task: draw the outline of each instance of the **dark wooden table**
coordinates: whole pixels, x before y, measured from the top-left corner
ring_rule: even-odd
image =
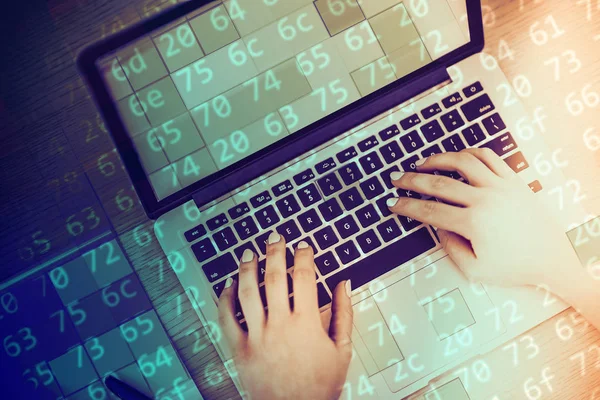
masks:
[[[13,4],[3,10],[2,37],[0,116],[0,185],[1,245],[3,250],[0,280],[4,280],[34,266],[48,261],[69,249],[111,229],[115,232],[142,281],[161,319],[204,396],[213,399],[238,398],[232,383],[165,257],[154,236],[152,222],[145,216],[102,121],[75,67],[76,56],[84,46],[171,6],[176,0],[137,0],[126,2],[114,0],[51,0],[46,2]],[[600,92],[600,1],[516,0],[511,1],[491,0],[483,2],[487,44],[485,51],[495,56],[554,152],[553,160],[538,160],[540,168],[560,168],[578,193],[576,198],[563,201],[580,201],[592,216],[600,214],[600,105],[588,96],[583,100],[582,90]],[[600,399],[600,352],[594,353],[600,341],[600,334],[572,316],[574,310],[568,310],[527,333],[540,346],[540,355],[524,370],[508,367],[502,377],[489,386],[489,399],[527,398],[522,385],[531,376],[538,382],[542,368],[550,367],[555,376],[551,391],[541,385],[542,398]],[[557,335],[556,324],[562,318],[572,322],[573,333],[566,342]],[[486,356],[491,362],[502,363],[512,355],[500,348]],[[564,102],[568,97],[571,113]]]

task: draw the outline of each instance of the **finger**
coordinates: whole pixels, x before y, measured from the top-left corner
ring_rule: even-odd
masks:
[[[454,233],[442,229],[438,229],[437,232],[442,245],[450,257],[464,273],[468,276],[469,269],[473,266],[477,259],[475,254],[469,241],[463,237]]]
[[[241,345],[245,337],[245,335],[235,315],[235,303],[236,283],[232,278],[228,278],[224,288],[219,298],[218,307],[219,323],[222,331],[234,353]]]
[[[352,354],[352,345],[351,338],[353,326],[353,310],[350,296],[351,294],[351,282],[348,280],[339,283],[333,292],[332,315],[329,334],[339,350],[349,360]]]
[[[265,313],[259,292],[258,271],[258,265],[257,258],[251,249],[246,249],[243,253],[239,271],[238,296],[242,310],[248,326],[248,333],[252,334],[262,330],[265,320]]]
[[[315,272],[314,256],[313,249],[306,242],[302,241],[297,246],[295,254],[293,278],[294,304],[294,313],[318,316],[319,312],[317,296],[317,290]]]
[[[417,170],[420,172],[432,172],[436,170],[449,171],[457,171],[472,185],[478,187],[484,187],[489,186],[496,182],[499,178],[477,158],[468,152],[460,151],[462,152],[451,152],[436,154],[424,159],[418,161]]]
[[[411,190],[416,192],[438,198],[443,201],[465,206],[472,206],[479,200],[480,196],[479,189],[470,185],[442,175],[434,175],[422,173],[412,173],[394,172],[391,174],[392,182],[398,188]]]
[[[439,228],[451,231],[456,232],[466,237],[470,237],[471,228],[468,225],[468,209],[453,206],[437,202],[433,200],[420,200],[409,198],[389,198],[386,203],[389,209],[394,213],[405,216]]]
[[[492,150],[488,148],[469,148],[464,150],[477,158],[482,162],[493,172],[500,177],[505,178],[509,178],[515,175],[515,172]]]
[[[265,277],[265,286],[268,309],[268,322],[279,320],[290,314],[288,295],[285,251],[286,253],[285,239],[275,231],[268,237]]]

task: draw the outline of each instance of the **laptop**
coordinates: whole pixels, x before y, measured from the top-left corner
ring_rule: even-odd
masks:
[[[551,156],[516,94],[492,56],[481,52],[484,46],[482,10],[478,0],[235,0],[219,2],[188,1],[86,49],[78,60],[146,212],[154,222],[155,234],[203,323],[210,328],[219,355],[228,367],[233,354],[218,331],[217,302],[227,277],[235,277],[243,250],[250,247],[259,257],[260,278],[264,277],[265,241],[270,232],[277,231],[287,240],[290,295],[293,299],[292,264],[295,244],[304,239],[314,248],[319,302],[324,320],[329,317],[332,290],[340,280],[352,279],[354,313],[353,356],[342,398],[402,398],[430,384],[437,398],[478,398],[478,393],[459,378],[434,380],[456,366],[505,343],[566,308],[565,304],[550,297],[547,287],[507,289],[468,282],[441,247],[435,228],[389,212],[384,202],[391,196],[417,196],[421,194],[396,190],[390,183],[390,172],[415,170],[415,161],[436,153],[459,151],[467,147],[487,147],[495,151],[526,182],[565,229],[584,220],[583,210],[559,201],[550,191],[558,186],[565,197],[570,191],[559,171],[542,169],[536,165]],[[242,394],[234,369],[229,370]],[[244,317],[240,309],[236,315],[243,326]],[[460,180],[458,173],[446,174]]]

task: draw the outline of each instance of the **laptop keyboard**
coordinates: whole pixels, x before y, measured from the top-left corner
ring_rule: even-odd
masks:
[[[457,152],[469,147],[488,147],[502,157],[517,149],[517,145],[481,84],[476,82],[430,106],[367,138],[327,159],[242,203],[185,233],[195,255],[218,298],[224,286],[225,278],[232,275],[237,280],[238,264],[244,250],[249,248],[259,256],[259,278],[263,303],[266,244],[269,234],[274,231],[282,235],[288,244],[286,255],[290,300],[293,306],[292,279],[293,249],[303,239],[314,249],[317,271],[319,306],[323,307],[331,302],[330,294],[340,281],[351,279],[354,287],[360,287],[378,278],[397,267],[435,248],[437,244],[429,229],[420,222],[404,216],[393,215],[386,206],[386,199],[396,196],[418,198],[427,198],[418,193],[394,188],[389,175],[395,171],[414,171],[416,160],[444,152]],[[529,166],[522,153],[518,152],[504,159],[517,173]],[[443,175],[462,180],[458,173],[441,171]],[[243,321],[239,303],[236,316]],[[537,180],[531,190],[541,190]]]

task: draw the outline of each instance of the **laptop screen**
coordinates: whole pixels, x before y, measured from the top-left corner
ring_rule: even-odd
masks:
[[[284,138],[297,133],[303,128],[397,80],[469,42],[469,34],[465,0],[233,0],[212,3],[98,60],[97,64],[158,201],[243,160]]]

